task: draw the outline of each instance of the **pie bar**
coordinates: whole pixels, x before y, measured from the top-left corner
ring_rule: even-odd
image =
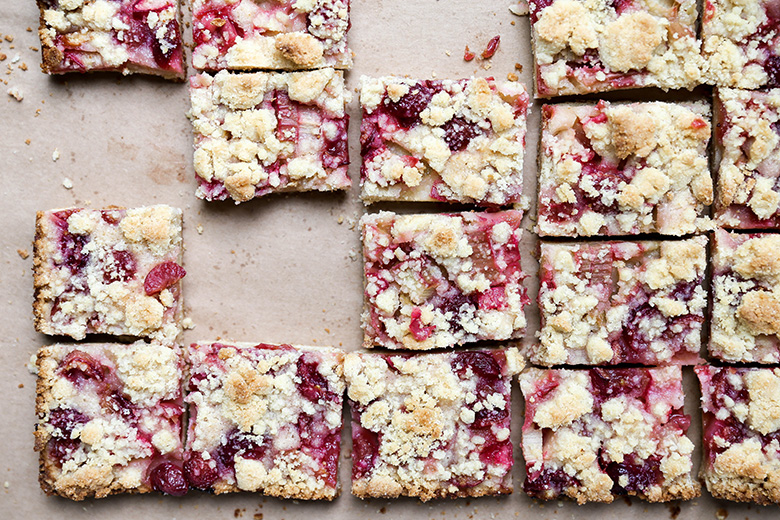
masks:
[[[710,354],[719,359],[728,362],[780,363],[780,254],[780,234],[734,234],[719,229],[715,235],[713,259],[713,302],[711,326]]]
[[[139,73],[159,75],[171,79],[183,80],[185,76],[180,31],[178,20],[178,0],[37,0],[40,11],[40,26],[39,33],[42,46],[42,70],[50,74],[95,71],[118,71],[124,74]]]
[[[539,307],[541,315],[540,344],[531,355],[531,362],[542,365],[581,364],[592,365],[629,363],[647,365],[674,363],[694,364],[698,361],[707,296],[703,283],[707,263],[706,254],[707,237],[699,236],[688,240],[672,241],[561,243],[541,243]]]
[[[37,358],[38,377],[36,407],[38,422],[35,432],[35,449],[40,452],[40,482],[44,492],[76,500],[119,493],[145,493],[154,490],[178,496],[188,492],[182,469],[182,359],[178,348],[140,342],[132,344],[57,344],[41,348]]]
[[[347,45],[347,32],[350,26],[349,14],[350,0],[192,0],[193,30],[194,47],[193,52],[193,66],[202,70],[219,70],[224,69],[239,70],[256,69],[297,70],[327,67],[346,69],[352,67],[352,54]]]
[[[681,235],[708,229],[709,221],[704,215],[705,206],[712,202],[712,181],[708,168],[707,147],[710,135],[709,105],[702,102],[678,104],[655,102],[633,103],[612,103],[601,101],[597,103],[544,105],[542,111],[542,134],[540,148],[539,208],[538,229],[541,236],[562,236],[629,235],[654,232],[666,235]]]
[[[200,343],[189,347],[188,358],[191,364],[187,400],[190,414],[184,469],[186,479],[191,487],[220,493],[254,491],[277,497],[300,499],[334,499],[339,493],[338,473],[344,389],[342,351],[332,348],[294,347],[289,345]]]
[[[349,117],[344,111],[351,94],[346,90],[342,73],[333,69],[324,69],[319,71],[288,73],[232,73],[222,71],[213,76],[204,73],[190,78],[192,108],[189,115],[194,127],[195,141],[194,165],[199,185],[196,196],[210,201],[231,199],[239,203],[274,192],[347,190],[351,185],[348,170],[347,132]]]
[[[696,38],[697,0],[670,0],[662,2],[605,1],[595,2],[584,0],[529,0],[532,30],[537,98],[598,92],[641,87],[659,87],[663,89],[693,88],[701,82],[701,69],[703,61],[700,55],[700,44]]]
[[[780,228],[780,89],[758,92],[723,88],[717,90],[715,115],[717,120],[716,144],[720,162],[715,211],[717,222],[725,227],[741,229]]]
[[[35,292],[34,311],[36,331],[46,334],[70,336],[75,339],[83,339],[86,334],[106,334],[141,337],[173,341],[181,331],[182,300],[180,279],[186,274],[182,266],[182,211],[168,206],[159,205],[132,209],[113,208],[97,210],[74,208],[39,212],[37,216],[34,255],[34,280]]]
[[[709,491],[715,498],[737,501],[750,501],[762,504],[780,504],[780,368],[725,368],[709,366],[698,366],[696,370],[702,390],[704,457],[701,474]]]
[[[580,502],[612,502],[617,495],[634,495],[652,502],[694,498],[700,494],[699,484],[691,477],[693,444],[685,434],[690,424],[690,416],[682,414],[683,400],[681,368],[672,366],[663,368],[646,368],[571,370],[553,370],[529,369],[519,377],[526,404],[526,414],[522,444],[527,473],[524,491],[533,497],[547,500],[567,496]]]
[[[702,28],[703,54],[705,58],[705,70],[704,75],[708,83],[719,86],[751,89],[780,86],[780,53],[778,45],[780,41],[780,11],[775,0],[705,0]]]
[[[365,203],[389,200],[461,202],[487,206],[507,205],[520,202],[522,194],[523,160],[529,97],[523,85],[517,82],[496,82],[491,78],[476,78],[457,80],[420,80],[392,77],[375,78],[361,77],[360,100],[363,111],[361,130],[362,166],[361,170],[362,198]]]
[[[369,348],[377,346],[393,349],[425,350],[449,347],[479,340],[503,340],[522,337],[526,324],[523,306],[529,302],[522,282],[524,278],[519,250],[522,212],[512,210],[504,212],[418,215],[398,215],[388,212],[365,215],[361,220],[364,254],[365,291],[362,324],[364,331],[364,347]]]
[[[513,446],[510,437],[511,409],[511,378],[523,368],[523,363],[515,348],[502,350],[486,350],[414,355],[400,354],[348,353],[345,359],[345,371],[352,414],[352,493],[361,498],[411,496],[425,501],[439,497],[474,497],[512,493]]]

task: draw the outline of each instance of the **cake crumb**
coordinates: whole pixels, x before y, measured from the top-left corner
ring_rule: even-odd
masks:
[[[15,99],[17,100],[15,101],[21,102],[24,98],[24,96],[21,90],[17,87],[12,87],[7,90],[7,94]]]
[[[195,324],[191,318],[187,317],[182,320],[182,327],[187,330],[191,330],[195,328]]]
[[[451,51],[447,50],[445,51],[445,55],[449,57],[450,55],[451,57]]]
[[[38,375],[37,357],[37,353],[32,353],[34,354],[31,354],[29,359],[26,365],[28,372],[34,375]]]
[[[31,139],[26,139],[25,142],[26,145],[30,145],[31,143]]]
[[[349,251],[348,255],[351,261],[356,261],[358,257],[358,253],[354,248]]]
[[[21,59],[21,57],[18,53],[12,58],[11,63],[12,64],[14,64],[20,61]]]
[[[73,184],[72,180],[68,178],[64,178],[62,182],[62,185],[64,188],[69,190],[73,188]]]
[[[17,386],[17,388],[22,389],[24,388],[24,384],[23,383],[19,383]]]
[[[343,215],[340,215],[337,220],[337,222],[339,225],[343,224],[344,220],[345,220]]]
[[[517,75],[511,72],[507,74],[507,80],[510,81],[516,81],[519,79]]]
[[[204,231],[202,224],[198,224],[196,227],[196,230],[199,235],[202,235]]]
[[[515,4],[510,5],[508,9],[513,14],[517,16],[525,16],[529,14],[529,6],[527,0],[520,0]]]
[[[10,486],[10,485],[9,481],[4,481],[4,488],[8,489]]]
[[[60,157],[60,153],[58,149],[56,147],[52,153],[52,161],[56,162]]]
[[[728,516],[728,512],[726,509],[720,508],[715,512],[715,516],[717,520],[725,520]]]
[[[4,39],[9,43],[14,41],[14,37],[11,35],[5,35]]]
[[[23,249],[19,248],[18,250],[17,248],[17,254],[23,259],[27,259],[29,256],[29,252],[27,249]]]
[[[522,72],[523,70],[523,65],[519,63],[515,63],[514,67],[518,72]]]
[[[7,59],[7,55],[3,53],[0,53],[0,62],[1,62]]]
[[[28,67],[26,63],[24,62],[23,61],[19,67],[19,69],[23,71],[27,71],[28,69]]]

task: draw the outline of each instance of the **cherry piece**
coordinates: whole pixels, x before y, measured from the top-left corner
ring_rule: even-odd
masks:
[[[209,489],[218,477],[217,471],[208,462],[204,460],[200,454],[193,451],[183,465],[184,474],[187,481],[192,487],[203,490]]]
[[[177,465],[171,462],[163,462],[155,467],[150,474],[150,480],[153,489],[172,496],[183,496],[187,494],[189,487],[185,478],[183,470]]]
[[[498,48],[500,41],[500,36],[498,35],[492,38],[488,43],[485,49],[481,55],[482,59],[489,59],[493,57]]]
[[[186,271],[179,265],[175,262],[170,261],[159,264],[150,270],[144,281],[144,289],[146,294],[150,296],[158,293],[167,288],[172,286],[186,275]]]

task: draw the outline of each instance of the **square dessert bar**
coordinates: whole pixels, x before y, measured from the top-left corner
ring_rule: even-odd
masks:
[[[40,26],[39,33],[42,46],[42,71],[51,74],[96,71],[118,71],[124,74],[141,73],[158,75],[171,79],[183,80],[185,75],[179,21],[178,0],[36,0],[40,10]]]
[[[704,455],[700,473],[709,491],[715,498],[736,501],[750,501],[762,504],[780,504],[780,368],[747,368],[700,366],[695,369],[701,384],[702,394]]]
[[[427,354],[384,354],[350,353],[345,357],[345,371],[352,414],[352,493],[361,498],[411,496],[425,501],[439,497],[474,497],[512,493],[513,446],[510,437],[511,411],[511,378],[522,370],[524,364],[516,349]]]
[[[722,88],[717,90],[715,105],[717,154],[719,159],[719,170],[715,206],[716,222],[724,227],[742,229],[780,228],[780,89],[764,91],[751,91]]]
[[[420,80],[392,77],[375,78],[361,77],[360,100],[363,111],[361,127],[361,171],[362,199],[366,204],[384,200],[461,202],[487,206],[507,205],[520,202],[522,194],[523,160],[529,97],[523,85],[517,82],[497,82],[490,78],[476,78],[457,80]]]
[[[163,205],[130,209],[112,208],[96,210],[80,208],[44,211],[37,214],[34,250],[35,326],[37,331],[45,334],[69,336],[81,340],[88,334],[105,334],[142,337],[171,341],[181,332],[182,298],[180,281],[186,274],[182,266],[182,210]]]
[[[339,493],[338,467],[342,421],[343,394],[345,389],[343,378],[343,352],[334,348],[325,348],[243,343],[201,343],[191,345],[187,352],[190,368],[187,401],[190,413],[184,468],[185,477],[191,487],[221,493],[251,491],[284,498],[333,500]]]
[[[520,248],[522,212],[511,210],[506,212],[415,215],[399,215],[389,212],[365,215],[361,220],[364,260],[365,288],[362,324],[364,331],[364,347],[369,348],[377,346],[393,349],[425,350],[449,347],[480,340],[502,340],[522,337],[526,324],[523,306],[529,302],[522,282],[525,277],[521,267]]]
[[[537,98],[576,94],[582,94],[640,87],[658,87],[664,89],[693,88],[701,82],[701,69],[703,61],[700,55],[700,44],[696,37],[697,0],[672,0],[661,2],[652,2],[647,0],[607,1],[569,0],[529,0],[530,5]]]
[[[328,67],[347,69],[352,66],[352,54],[347,45],[347,33],[350,26],[349,14],[350,0],[192,0],[193,32],[194,45],[193,54],[193,65],[198,70],[242,70],[255,69],[298,70]]]
[[[520,384],[527,404],[522,443],[527,473],[523,491],[533,497],[547,500],[565,496],[576,499],[580,504],[588,502],[612,502],[617,495],[633,495],[652,502],[694,498],[700,494],[699,484],[691,477],[693,444],[686,435],[691,417],[682,413],[683,399],[681,368],[672,366],[663,368],[647,368],[571,370],[551,370],[529,369],[520,376]]]
[[[737,234],[716,230],[712,262],[713,278],[712,288],[713,300],[709,351],[712,356],[727,362],[779,363],[780,356],[780,235],[767,233]]]
[[[323,69],[318,71],[289,73],[232,73],[222,71],[213,76],[202,74],[190,78],[192,108],[188,115],[193,125],[195,137],[194,165],[199,185],[196,196],[210,201],[231,199],[239,203],[274,192],[347,190],[351,185],[348,170],[349,159],[347,141],[348,116],[344,110],[351,96],[345,87],[342,73],[333,69]]]
[[[542,134],[539,152],[539,197],[538,232],[543,236],[565,236],[626,235],[655,232],[666,235],[682,235],[708,228],[709,222],[704,215],[705,206],[712,202],[712,180],[708,168],[707,145],[710,137],[709,106],[703,102],[674,104],[661,102],[615,103],[600,101],[595,103],[544,105],[542,112]]]
[[[119,493],[145,493],[154,490],[178,496],[188,492],[182,469],[182,357],[178,348],[140,341],[133,344],[57,344],[41,348],[37,357],[38,375],[36,409],[38,420],[35,432],[35,449],[40,452],[40,484],[45,492],[76,500]]]
[[[695,364],[699,359],[707,292],[702,286],[707,263],[706,256],[707,237],[699,236],[688,240],[559,244],[541,243],[539,305],[541,316],[540,343],[531,354],[531,362],[547,366],[563,364],[610,365],[624,363],[651,365],[670,363]]]
[[[774,0],[705,0],[702,21],[702,50],[705,61],[704,76],[708,83],[719,86],[751,89],[780,86],[780,13]]]

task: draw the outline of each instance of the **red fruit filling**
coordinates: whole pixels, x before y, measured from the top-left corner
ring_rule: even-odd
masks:
[[[426,80],[421,81],[410,87],[408,92],[397,101],[392,101],[387,95],[384,99],[384,105],[386,109],[398,122],[402,127],[408,129],[420,122],[419,115],[427,106],[435,94],[442,90],[441,83],[437,81]]]
[[[632,369],[606,369],[596,368],[589,371],[594,394],[599,405],[605,401],[619,396],[624,395],[642,400],[645,398],[651,381],[650,375],[644,370]]]
[[[441,126],[445,133],[444,139],[450,149],[453,153],[461,151],[465,149],[473,138],[481,134],[482,131],[477,124],[466,120],[460,117],[454,117]]]
[[[230,47],[232,47],[237,37],[244,37],[244,30],[232,19],[231,14],[239,2],[232,5],[221,5],[218,7],[208,7],[194,14],[193,33],[193,38],[196,45],[210,44],[216,46],[220,55],[225,55]]]
[[[301,381],[298,387],[301,394],[307,399],[314,402],[318,402],[322,399],[328,401],[336,401],[339,396],[330,390],[327,381],[318,371],[318,363],[305,362],[302,356],[297,362],[297,375]]]
[[[167,288],[172,286],[186,275],[186,271],[175,262],[169,261],[157,265],[149,271],[144,281],[144,289],[146,294],[150,296],[158,293]]]
[[[322,161],[325,168],[335,169],[350,164],[347,143],[347,132],[349,121],[349,116],[338,119],[331,119],[330,122],[336,125],[338,129],[334,138],[324,140],[324,147]]]
[[[108,284],[116,281],[125,282],[131,279],[135,276],[137,267],[135,259],[133,255],[127,251],[121,250],[115,250],[108,254],[103,273],[104,282]]]
[[[497,35],[490,40],[481,55],[482,59],[489,59],[493,57],[498,48],[500,41],[500,36]]]
[[[633,454],[626,455],[623,462],[619,463],[612,461],[607,461],[603,454],[599,459],[599,464],[602,470],[606,472],[614,482],[612,492],[621,495],[629,493],[643,493],[652,486],[660,483],[662,478],[662,473],[660,469],[660,456],[654,455],[645,460],[640,459]],[[619,484],[621,477],[625,477],[627,481],[623,487]]]
[[[431,325],[427,326],[423,325],[421,319],[422,313],[420,307],[415,307],[411,314],[410,330],[414,338],[418,341],[423,341],[429,338],[435,330],[435,327]]]
[[[353,441],[352,452],[352,458],[353,462],[352,475],[353,480],[360,479],[369,474],[375,465],[379,454],[380,434],[364,428],[360,423],[360,416],[363,410],[357,410],[357,405],[353,403],[352,408],[352,437]]]
[[[185,478],[182,468],[171,462],[163,462],[155,467],[150,473],[149,478],[152,488],[157,491],[174,496],[183,496],[187,494],[189,487]]]
[[[222,443],[217,449],[214,457],[220,467],[225,468],[233,469],[235,465],[235,457],[239,454],[242,458],[249,459],[258,460],[262,459],[268,449],[268,445],[264,439],[262,444],[258,445],[255,441],[242,433],[238,430],[233,430],[227,435]]]
[[[186,480],[192,487],[203,490],[209,489],[218,478],[218,474],[216,470],[196,452],[189,452],[189,458],[183,463],[183,469]]]
[[[63,376],[77,386],[81,386],[88,381],[93,381],[101,383],[106,379],[109,369],[103,365],[90,355],[80,350],[73,350],[59,363],[59,370]]]
[[[77,450],[81,443],[78,439],[72,439],[71,435],[76,426],[89,422],[89,418],[85,415],[73,409],[59,407],[51,410],[49,417],[49,424],[55,429],[49,442],[48,447],[49,453],[52,458],[61,465],[70,458],[73,452]]]
[[[574,478],[566,473],[561,469],[554,470],[547,468],[534,472],[527,468],[528,476],[522,488],[529,496],[539,498],[547,498],[560,495],[564,489],[569,487],[578,486],[579,482]]]

